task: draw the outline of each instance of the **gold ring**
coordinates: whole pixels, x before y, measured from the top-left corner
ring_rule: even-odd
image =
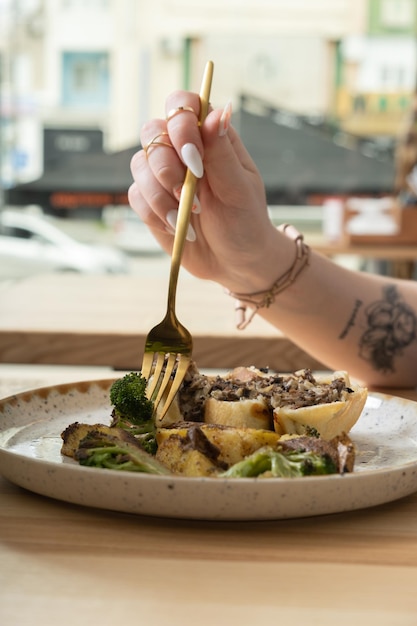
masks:
[[[193,113],[197,118],[198,116],[194,109],[190,106],[180,106],[178,107],[170,110],[167,115],[166,117],[166,121],[168,121],[177,115],[184,112],[189,112]],[[198,122],[199,127],[200,126],[200,122]]]
[[[168,136],[168,132],[164,131],[155,136],[153,139],[144,146],[143,147],[146,157],[148,157],[148,153],[150,149],[151,148],[160,145],[168,147],[173,148],[172,144],[168,142],[164,141],[158,141],[159,138],[163,136]]]

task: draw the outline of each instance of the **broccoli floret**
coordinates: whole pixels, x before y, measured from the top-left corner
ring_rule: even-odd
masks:
[[[270,476],[287,478],[294,477],[302,477],[312,475],[320,475],[337,473],[338,469],[334,461],[329,455],[308,451],[296,451],[290,450],[286,451],[278,450],[268,447],[264,447],[255,452],[241,461],[233,465],[225,472],[220,475],[224,477],[256,477],[266,473]]]
[[[145,434],[139,434],[134,437],[138,440],[144,450],[151,455],[155,455],[157,451],[158,446],[155,433],[147,433]]]
[[[81,442],[75,453],[75,457],[81,465],[92,467],[130,471],[162,475],[169,474],[169,471],[150,454],[143,449],[140,443],[126,434],[122,437],[119,436],[92,431]]]
[[[147,398],[146,393],[147,380],[140,373],[132,372],[127,374],[113,383],[110,389],[110,400],[117,416],[128,421],[134,425],[141,426],[152,420],[154,406],[152,401]]]
[[[112,426],[123,428],[136,437],[142,444],[144,449],[154,455],[157,449],[155,424],[153,416],[154,408],[154,404],[146,395],[146,389],[147,381],[140,373],[132,372],[127,374],[113,383],[110,389],[110,400],[113,406],[113,417]]]

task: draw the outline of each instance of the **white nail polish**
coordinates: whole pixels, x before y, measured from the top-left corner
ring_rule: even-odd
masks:
[[[166,215],[166,220],[169,226],[165,228],[170,234],[175,234],[177,221],[178,217],[178,210],[170,210]],[[187,230],[186,240],[193,243],[196,239],[196,234],[194,229],[190,223]]]
[[[192,242],[196,241],[196,234],[194,229],[190,223],[187,230],[186,240],[190,242]]]
[[[184,163],[191,171],[197,178],[201,178],[204,173],[204,169],[202,160],[199,152],[196,146],[191,143],[187,143],[182,147],[181,152],[182,159]]]
[[[174,232],[175,232],[178,215],[178,211],[176,210],[170,210],[166,215],[166,220],[169,225],[173,231]]]

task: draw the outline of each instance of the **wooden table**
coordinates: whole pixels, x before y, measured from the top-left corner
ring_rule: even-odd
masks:
[[[211,626],[269,624],[296,624],[337,626],[415,626],[417,622],[417,493],[401,500],[367,510],[308,519],[254,523],[217,523],[178,521],[132,516],[80,507],[42,497],[23,490],[0,478],[0,625],[5,626],[31,626],[54,623],[64,626],[135,624],[150,626]],[[33,377],[39,382],[42,372],[35,367]],[[410,390],[406,396],[417,400],[417,392]]]
[[[0,362],[104,366],[110,366],[117,369],[136,369],[140,367],[145,339],[150,328],[160,321],[165,313],[168,271],[162,275],[116,276],[41,275],[8,285],[0,293]],[[177,300],[178,317],[192,332],[194,340],[194,359],[200,368],[231,368],[241,365],[269,366],[279,371],[292,371],[305,367],[322,370],[322,365],[269,324],[257,316],[245,331],[235,330],[234,302],[217,284],[196,279],[184,271],[180,276]]]
[[[333,258],[340,256],[349,256],[358,257],[367,260],[387,261],[389,266],[389,272],[393,277],[407,279],[413,278],[417,259],[417,245],[405,244],[394,245],[380,244],[351,244],[345,240],[333,243],[326,240],[322,234],[315,234],[311,233],[306,235],[305,239],[312,248],[324,255]]]
[[[140,275],[118,276],[86,276],[54,274],[37,276],[7,285],[0,290],[0,362],[21,363],[37,363],[110,366],[117,369],[136,369],[140,366],[145,338],[148,330],[161,320],[165,312],[169,265],[166,259],[158,272],[151,272],[146,264]],[[322,369],[323,365],[258,316],[245,331],[235,330],[233,302],[217,284],[196,279],[183,270],[180,275],[177,301],[179,318],[192,332],[194,339],[194,359],[200,367],[228,369],[242,364],[268,366],[279,371],[292,371],[304,367]],[[384,259],[392,262],[392,275],[403,278],[411,278],[417,258],[417,246],[350,246],[345,243],[333,244],[326,242],[322,235],[308,234],[305,239],[314,249],[327,256],[354,255],[369,259]]]

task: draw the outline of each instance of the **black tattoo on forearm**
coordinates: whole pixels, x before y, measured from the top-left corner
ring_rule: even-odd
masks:
[[[350,329],[354,326],[356,317],[359,309],[362,305],[364,303],[360,300],[358,298],[355,302],[354,308],[345,328],[344,329],[339,336],[339,339],[344,339],[347,335]]]
[[[396,287],[392,285],[384,289],[383,299],[368,306],[365,310],[367,328],[360,340],[359,347],[359,353],[362,358],[370,362],[376,370],[389,371],[394,371],[394,358],[402,354],[404,348],[410,345],[416,338],[416,314],[401,298]]]

